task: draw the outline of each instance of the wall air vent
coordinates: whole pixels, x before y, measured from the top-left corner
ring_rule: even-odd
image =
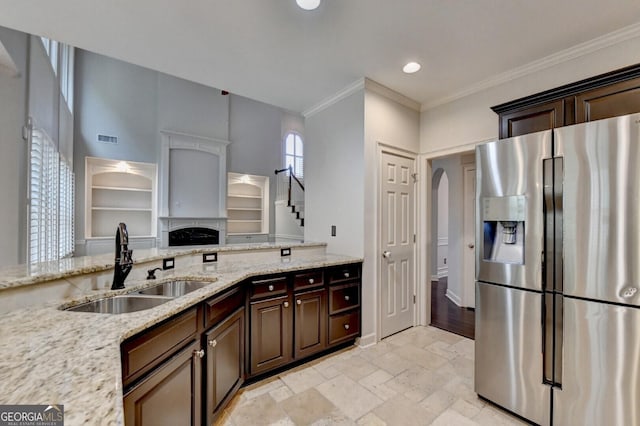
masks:
[[[117,144],[118,142],[118,137],[116,136],[111,136],[102,134],[98,134],[97,137],[98,142],[105,143],[113,144]]]

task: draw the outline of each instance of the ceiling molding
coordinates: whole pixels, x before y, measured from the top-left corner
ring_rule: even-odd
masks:
[[[417,112],[420,112],[421,104],[418,102],[387,87],[368,78],[364,78],[364,85],[365,89],[376,93],[389,99],[407,107]]]
[[[360,78],[333,95],[326,98],[314,106],[302,112],[302,116],[306,118],[310,117],[318,113],[332,105],[344,99],[360,90],[364,89],[365,85],[365,78]]]
[[[468,87],[451,95],[429,102],[423,104],[421,110],[423,112],[427,110],[462,98],[492,87],[497,86],[551,67],[617,44],[636,37],[640,36],[640,22],[612,32],[564,50],[555,53],[524,65],[496,75]]]

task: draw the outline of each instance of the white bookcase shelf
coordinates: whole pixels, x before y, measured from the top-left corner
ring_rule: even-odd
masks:
[[[127,224],[128,233],[130,237],[155,237],[156,233],[157,212],[156,208],[157,168],[156,164],[124,161],[90,157],[86,157],[85,164],[85,198],[86,202],[85,219],[85,238],[89,239],[110,238],[114,236],[118,223],[123,222]]]
[[[235,173],[228,173],[227,204],[227,235],[236,235],[269,234],[269,178],[265,176],[250,175]]]

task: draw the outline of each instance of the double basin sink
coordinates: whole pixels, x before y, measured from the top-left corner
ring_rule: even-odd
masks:
[[[202,288],[212,283],[216,279],[205,281],[179,280],[166,282],[145,289],[134,291],[128,294],[111,296],[67,308],[64,310],[75,312],[86,312],[112,314],[120,314],[134,312],[153,308],[171,300]]]

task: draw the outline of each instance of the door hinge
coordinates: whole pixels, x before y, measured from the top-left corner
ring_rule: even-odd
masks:
[[[416,304],[416,296],[414,293],[413,298],[413,303]]]
[[[413,234],[413,243],[417,242],[416,241],[416,234]]]
[[[23,125],[22,130],[22,136],[23,140],[28,141],[29,137],[29,135],[33,127],[33,123],[31,117],[29,117],[25,125]]]

